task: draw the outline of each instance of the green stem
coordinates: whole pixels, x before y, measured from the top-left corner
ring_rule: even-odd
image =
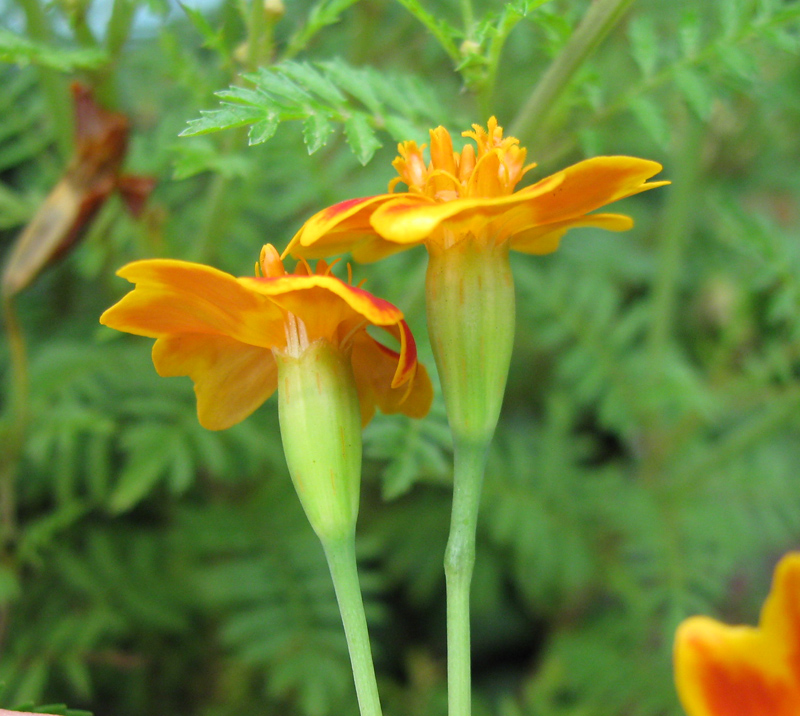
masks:
[[[460,0],[460,5],[464,30],[464,35],[467,39],[471,39],[474,25],[474,14],[471,0]]]
[[[65,84],[55,70],[45,67],[38,67],[38,72],[44,93],[47,100],[56,142],[62,160],[66,163],[72,152],[72,132],[73,122],[70,103]],[[45,43],[50,42],[51,34],[44,11],[38,0],[20,0],[26,19],[26,27],[28,35],[34,40]]]
[[[477,520],[488,445],[484,443],[456,439],[454,447],[454,490],[450,532],[445,555],[445,570],[447,594],[448,709],[449,716],[470,716],[471,708],[470,588],[474,563]]]
[[[349,651],[361,716],[381,716],[381,709],[370,645],[365,612],[358,577],[354,534],[344,538],[322,540],[334,586],[345,631]]]
[[[779,396],[771,397],[761,410],[722,437],[693,462],[679,464],[675,466],[675,476],[670,483],[673,489],[686,496],[686,490],[695,489],[704,485],[704,480],[710,478],[727,463],[731,462],[747,450],[770,437],[776,431],[784,428],[797,412],[800,405],[800,385],[792,384]]]
[[[461,60],[461,54],[458,48],[448,34],[444,31],[437,18],[425,10],[417,0],[398,0],[399,4],[403,5],[413,16],[425,26],[438,41],[447,54],[455,64],[459,64]]]
[[[284,61],[292,58],[305,49],[316,34],[327,26],[337,21],[342,13],[359,0],[332,0],[328,2],[319,2],[316,7],[318,11],[308,18],[306,23],[290,39],[280,59]]]
[[[617,23],[634,0],[596,0],[591,5],[565,46],[544,74],[527,101],[511,125],[509,134],[522,138],[536,138],[547,114],[554,105],[557,98],[566,87],[574,73],[587,58],[599,45],[608,33]]]
[[[193,260],[203,263],[213,263],[216,256],[218,243],[226,229],[230,214],[225,207],[228,189],[234,179],[218,171],[210,179],[202,202],[205,216],[199,236],[194,243]],[[236,144],[241,141],[246,134],[246,130],[231,130],[221,138],[219,151],[221,156],[226,156],[232,152]]]
[[[674,181],[674,188],[669,192],[664,219],[660,224],[657,271],[653,293],[653,319],[650,327],[649,346],[653,361],[657,362],[663,360],[674,318],[676,302],[676,288],[680,272],[686,238],[693,224],[697,181],[700,174],[700,151],[705,133],[704,125],[689,118],[689,126],[681,143],[681,152]]]
[[[106,31],[106,47],[112,62],[116,62],[124,46],[128,39],[137,8],[137,4],[128,0],[115,0],[112,7],[112,11]]]
[[[8,425],[4,425],[2,452],[0,456],[0,558],[14,539],[16,532],[16,503],[14,485],[18,464],[22,451],[29,418],[28,393],[29,384],[27,355],[23,333],[18,321],[12,298],[5,295],[2,300],[6,331],[10,347],[11,379]]]

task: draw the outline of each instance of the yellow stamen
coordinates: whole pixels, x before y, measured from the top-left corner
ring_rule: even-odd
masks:
[[[513,137],[503,137],[503,130],[493,116],[489,121],[486,129],[476,124],[471,131],[462,132],[462,136],[473,140],[475,144],[467,143],[460,153],[454,152],[451,134],[443,126],[430,131],[430,162],[426,167],[422,151],[426,147],[410,140],[398,146],[399,156],[392,162],[399,176],[390,182],[388,191],[393,192],[399,181],[407,184],[409,192],[421,194],[441,202],[467,197],[490,197],[510,195],[524,174],[535,165],[525,165],[526,149],[519,147],[519,140]],[[495,160],[482,161],[493,155]]]

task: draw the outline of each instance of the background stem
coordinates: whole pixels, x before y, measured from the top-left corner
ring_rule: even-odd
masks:
[[[681,143],[681,149],[674,177],[674,185],[670,188],[658,238],[657,272],[653,290],[653,317],[650,326],[649,345],[653,361],[663,361],[673,323],[677,294],[677,287],[686,239],[692,228],[693,223],[697,181],[701,170],[700,152],[705,131],[704,126],[690,116]]]
[[[510,126],[509,134],[526,140],[529,149],[536,144],[537,135],[547,114],[554,104],[557,98],[566,87],[574,73],[617,23],[634,0],[595,0],[585,15],[565,46],[543,75],[531,95]]]
[[[51,117],[51,123],[59,153],[63,162],[67,162],[72,152],[72,131],[73,123],[70,100],[67,90],[66,84],[59,75],[57,71],[40,65],[37,69],[40,78],[42,89],[46,99]],[[44,10],[37,0],[19,0],[26,18],[26,27],[28,36],[36,41],[47,43],[51,40],[51,33]]]

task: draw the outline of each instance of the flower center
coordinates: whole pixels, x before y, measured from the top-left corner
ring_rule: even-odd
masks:
[[[465,131],[461,135],[474,140],[476,147],[468,143],[460,153],[454,151],[450,133],[442,126],[431,131],[430,162],[426,165],[423,154],[426,145],[418,145],[413,141],[402,142],[398,147],[399,155],[392,163],[399,175],[388,184],[390,193],[399,182],[407,184],[410,193],[422,194],[441,202],[468,197],[475,198],[511,195],[522,176],[536,164],[525,165],[526,149],[519,146],[519,140],[513,137],[503,137],[503,130],[493,116],[489,121],[486,129],[478,125],[473,125],[473,131]]]

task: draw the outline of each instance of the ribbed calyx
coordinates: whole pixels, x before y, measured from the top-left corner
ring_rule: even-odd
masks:
[[[312,527],[323,542],[344,537],[353,533],[358,513],[362,451],[361,414],[350,358],[328,341],[318,340],[311,343],[299,354],[274,351],[278,368],[280,425],[284,451],[293,483]]]
[[[440,377],[450,425],[455,440],[487,445],[494,433],[502,404],[513,345],[515,318],[514,288],[507,245],[493,246],[466,240],[443,251],[430,250],[426,284],[429,333]]]

